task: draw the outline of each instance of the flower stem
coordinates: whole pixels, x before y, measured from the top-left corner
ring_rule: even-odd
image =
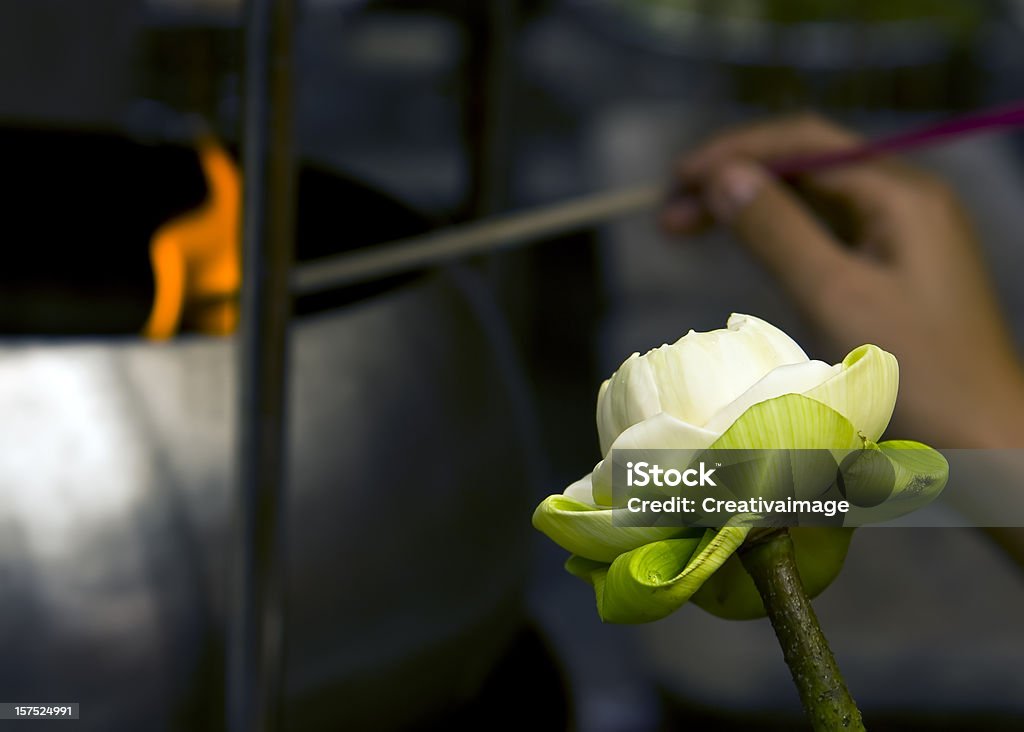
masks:
[[[850,694],[800,580],[796,565],[792,541],[787,529],[769,529],[751,532],[747,542],[739,551],[742,563],[755,582],[806,712],[815,731],[834,730],[864,730],[860,712]]]

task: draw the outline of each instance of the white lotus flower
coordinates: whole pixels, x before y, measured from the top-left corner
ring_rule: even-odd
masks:
[[[827,405],[847,418],[867,440],[878,441],[891,417],[897,396],[898,366],[894,356],[871,344],[853,350],[841,364],[832,365],[809,359],[797,343],[777,327],[750,315],[732,314],[725,329],[699,333],[692,330],[676,342],[641,354],[635,353],[600,387],[597,409],[597,424],[602,454],[607,459],[612,449],[703,449],[709,447],[751,406],[786,394],[801,394]],[[594,470],[591,504],[611,505],[611,460],[602,460]],[[586,492],[576,483],[572,496],[578,500]]]
[[[612,504],[612,450],[629,449],[634,460],[649,450],[826,450],[840,456],[855,451],[874,451],[890,470],[868,473],[868,495],[876,488],[894,504],[888,513],[877,513],[884,520],[911,511],[933,499],[944,487],[949,467],[942,455],[920,443],[898,440],[876,444],[891,418],[897,394],[898,368],[895,357],[872,344],[858,347],[836,366],[810,359],[788,335],[756,317],[732,314],[725,329],[704,333],[691,332],[675,343],[629,358],[602,386],[598,396],[597,421],[603,460],[585,477],[541,502],[533,516],[533,525],[571,553],[565,568],[594,586],[599,614],[605,621],[633,623],[659,619],[690,600],[718,616],[735,618],[758,617],[765,612],[758,593],[734,555],[751,528],[730,524],[705,530],[681,526],[651,525],[635,514],[615,510]],[[811,597],[827,587],[841,569],[852,528],[798,526],[790,529],[803,586]]]

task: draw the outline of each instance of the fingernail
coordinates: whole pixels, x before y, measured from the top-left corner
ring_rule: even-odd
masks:
[[[717,220],[725,222],[731,221],[749,204],[757,197],[765,181],[765,174],[762,169],[752,164],[744,162],[734,162],[718,172],[714,177],[707,193],[707,206]]]
[[[702,208],[698,201],[691,198],[679,198],[666,205],[661,214],[662,225],[668,230],[677,232],[686,230],[698,224]]]

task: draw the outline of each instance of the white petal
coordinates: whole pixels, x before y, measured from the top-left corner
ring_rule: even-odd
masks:
[[[662,413],[628,428],[616,439],[602,461],[598,463],[593,473],[593,502],[599,505],[610,506],[612,502],[612,469],[611,450],[627,449],[635,450],[686,449],[700,450],[709,447],[720,434],[689,424],[666,413]]]
[[[584,477],[569,485],[563,492],[564,495],[585,504],[593,506],[596,505],[593,498],[592,483],[592,472]]]
[[[738,313],[732,313],[727,322],[727,329],[732,330],[738,330],[757,337],[762,343],[761,348],[770,350],[773,355],[777,365],[807,361],[808,357],[801,347],[784,331],[757,317]]]
[[[729,318],[728,328],[702,333],[691,331],[672,345],[666,345],[642,355],[633,354],[602,387],[598,396],[597,418],[602,454],[606,453],[618,435],[630,427],[663,411],[693,425],[703,425],[716,413],[738,397],[773,369],[783,365],[807,362],[807,356],[797,344],[781,330],[755,317],[735,314]]]
[[[648,361],[638,353],[633,353],[602,386],[598,396],[597,424],[602,455],[606,453],[614,439],[627,428],[657,414],[662,411],[659,389]]]
[[[691,332],[675,344],[652,351],[646,357],[652,364],[663,410],[693,425],[705,425],[713,415],[740,395],[773,369],[782,365],[806,362],[808,357],[797,344],[784,332],[760,319],[750,316],[734,314],[729,319],[727,328],[703,333]]]
[[[899,369],[896,357],[874,345],[864,345],[850,352],[842,362],[840,371],[830,379],[813,388],[806,391],[805,395],[827,405],[844,416],[868,439],[876,441],[880,438],[887,426],[892,415],[898,391]]]
[[[800,394],[821,384],[841,371],[840,365],[830,365],[820,361],[809,361],[802,363],[786,365],[775,368],[737,398],[721,409],[704,425],[704,429],[720,434],[726,430],[748,409],[755,404],[786,394]]]

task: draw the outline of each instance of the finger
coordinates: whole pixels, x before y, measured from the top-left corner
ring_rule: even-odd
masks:
[[[816,316],[823,305],[823,295],[827,286],[842,276],[856,276],[866,264],[837,241],[795,194],[756,163],[743,161],[731,161],[711,173],[705,192],[706,207],[717,220],[729,226],[740,240],[793,295],[804,309]]]
[[[684,179],[701,178],[710,170],[729,158],[746,157],[764,161],[780,158],[808,155],[837,150],[854,146],[863,141],[859,135],[811,114],[778,118],[745,125],[715,136],[684,157],[677,167],[677,173]]]
[[[768,164],[773,161],[846,149],[862,143],[863,137],[814,115],[802,115],[756,123],[714,138],[681,160],[677,167],[677,175],[685,185],[695,185],[727,160],[740,157],[753,159]],[[898,213],[890,204],[894,196],[905,190],[913,177],[907,166],[891,161],[866,161],[799,176],[798,182],[812,191],[838,199],[861,214],[884,215]]]
[[[675,235],[693,235],[698,234],[708,229],[714,224],[714,220],[709,214],[699,192],[675,194],[667,200],[659,214],[659,222],[663,230],[667,233]]]

